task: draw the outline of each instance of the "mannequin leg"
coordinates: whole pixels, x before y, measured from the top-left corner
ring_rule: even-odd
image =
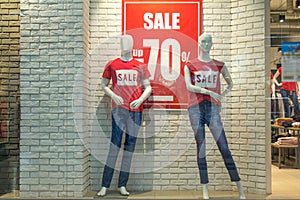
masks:
[[[102,178],[102,182],[101,186],[105,188],[109,188],[111,183],[111,182],[114,172],[115,165],[118,157],[122,141],[123,131],[125,128],[125,123],[127,118],[126,113],[122,112],[123,110],[114,109],[113,111],[112,109],[112,130],[111,141],[108,154],[107,157],[106,163],[104,167]]]
[[[293,91],[291,96],[290,97],[293,103],[294,109],[294,115],[299,115],[300,114],[299,105],[298,99],[297,95],[295,91]]]
[[[206,107],[206,102],[203,102],[203,103],[193,106],[188,109],[189,113],[189,117],[190,121],[194,134],[197,147],[197,162],[199,170],[200,178],[200,182],[202,186],[203,195],[203,199],[209,199],[208,184],[208,175],[207,168],[206,155],[205,134],[205,113],[201,111]]]
[[[220,117],[217,117],[217,116],[212,119],[214,119],[211,123],[209,127],[210,130],[217,144],[219,150],[223,159],[225,165],[229,174],[231,181],[234,182],[240,181],[240,178],[234,161],[230,151],[225,133],[225,132],[220,121]]]
[[[102,197],[106,195],[107,188],[106,187],[102,187],[98,193],[97,192],[97,196],[98,196]]]
[[[129,194],[129,193],[126,189],[126,185],[129,177],[132,159],[138,134],[142,119],[142,113],[140,112],[130,112],[130,117],[126,125],[126,135],[124,144],[124,148],[122,161],[121,168],[119,176],[118,184],[118,188],[121,195],[126,196],[130,195]]]
[[[284,107],[285,118],[289,118],[290,116],[290,107],[288,99],[288,95],[289,91],[285,90],[280,90],[280,92],[281,94]]]
[[[245,194],[244,194],[242,185],[240,181],[238,181],[236,182],[239,193],[239,198],[242,199],[246,199]]]
[[[202,184],[203,194],[203,199],[209,199],[208,185],[209,184]]]
[[[212,114],[210,118],[209,128],[217,144],[219,150],[221,154],[224,161],[224,163],[227,169],[231,179],[231,181],[235,181],[237,185],[239,193],[239,198],[241,199],[245,199],[245,197],[238,173],[235,163],[230,152],[227,140],[220,116],[218,111],[218,107],[212,106]]]
[[[123,131],[125,127],[125,123],[127,119],[126,111],[125,111],[121,109],[113,109],[112,112],[112,133],[110,146],[105,166],[104,166],[101,189],[100,190],[97,194],[97,195],[102,197],[106,195],[107,191],[108,190],[106,189],[110,187],[111,182],[114,172],[115,165],[117,160],[121,145],[122,139]]]

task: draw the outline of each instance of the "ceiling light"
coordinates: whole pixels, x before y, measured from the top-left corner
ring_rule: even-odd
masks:
[[[285,15],[281,15],[280,13],[279,18],[279,22],[284,22],[285,20]]]
[[[296,0],[296,8],[300,8],[300,0]]]

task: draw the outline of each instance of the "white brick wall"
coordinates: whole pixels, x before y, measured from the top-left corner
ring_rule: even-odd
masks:
[[[88,135],[88,121],[84,120],[88,114],[88,66],[83,66],[84,57],[89,51],[88,19],[88,12],[89,6],[88,2],[78,1],[49,1],[37,0],[35,1],[21,1],[21,10],[24,15],[21,20],[21,73],[20,77],[21,93],[21,123],[20,146],[20,197],[64,197],[68,196],[75,197],[81,197],[87,192],[89,185],[89,154],[82,142]],[[75,107],[78,115],[74,115],[73,95],[80,103]],[[74,119],[83,123],[78,127]],[[83,16],[83,4],[87,12]],[[79,137],[79,132],[84,137]],[[80,81],[80,85],[75,84]]]
[[[265,38],[267,34],[265,15],[268,15],[267,9],[264,1],[232,1],[232,43],[237,45],[232,45],[232,63],[233,75],[236,81],[233,93],[239,100],[232,102],[232,106],[243,118],[239,119],[233,118],[232,122],[237,125],[239,124],[241,129],[232,128],[232,133],[238,136],[243,140],[240,144],[240,151],[244,154],[247,159],[240,157],[240,169],[242,177],[249,192],[254,193],[259,193],[263,194],[269,192],[268,179],[270,171],[266,167],[270,157],[269,150],[270,146],[266,142],[269,138],[269,106],[268,101],[265,97],[265,94],[269,94],[267,90],[269,81],[267,73],[269,73],[269,66],[265,65],[267,57],[265,49],[267,45]]]

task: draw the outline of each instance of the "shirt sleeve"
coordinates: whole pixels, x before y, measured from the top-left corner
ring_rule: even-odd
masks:
[[[148,69],[148,66],[145,64],[142,65],[143,73],[143,79],[148,79],[151,75]]]
[[[109,62],[105,67],[103,72],[102,77],[107,79],[111,79],[111,74],[110,63],[112,62]]]

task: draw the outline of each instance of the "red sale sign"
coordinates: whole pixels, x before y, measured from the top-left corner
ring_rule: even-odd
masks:
[[[150,79],[153,90],[152,95],[145,104],[148,107],[167,109],[182,109],[187,108],[188,93],[186,87],[184,79],[184,66],[187,61],[198,56],[198,37],[202,32],[202,0],[194,1],[182,1],[177,0],[171,1],[161,1],[155,0],[149,1],[127,0],[123,0],[122,5],[122,25],[123,33],[132,35],[134,39],[133,57],[148,65],[151,75]]]

